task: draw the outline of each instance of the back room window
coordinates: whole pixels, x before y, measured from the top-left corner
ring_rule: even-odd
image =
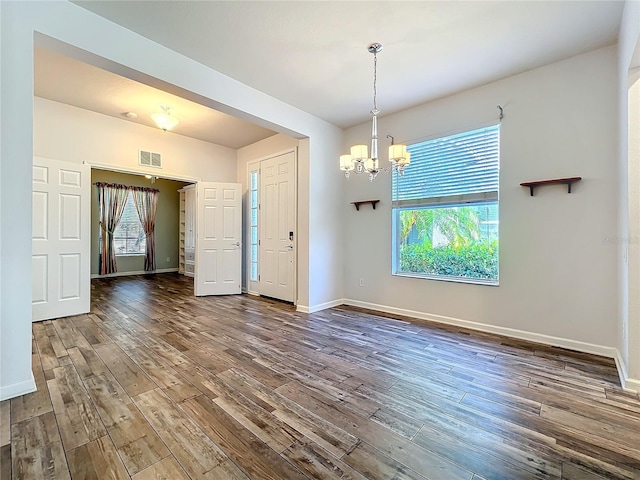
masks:
[[[114,232],[113,243],[114,250],[116,255],[144,255],[146,248],[146,236],[139,218],[133,197],[132,191],[130,190],[127,197],[125,207],[121,218]],[[100,249],[102,244],[102,229],[99,229],[99,235]]]

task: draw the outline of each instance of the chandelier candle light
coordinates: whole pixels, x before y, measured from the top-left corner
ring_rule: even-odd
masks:
[[[349,178],[351,170],[358,174],[366,172],[369,174],[369,180],[373,181],[380,170],[379,166],[378,149],[377,124],[377,116],[380,112],[377,107],[377,55],[382,49],[381,43],[373,43],[368,46],[368,51],[374,55],[373,98],[373,108],[370,112],[372,116],[372,126],[371,153],[370,157],[367,145],[355,145],[351,147],[350,154],[345,154],[340,156],[340,169],[344,171],[347,178]],[[403,175],[405,167],[410,164],[410,154],[405,145],[395,144],[391,135],[386,136],[391,139],[391,144],[389,147],[389,160],[393,169],[401,175]],[[388,167],[382,170],[388,171]]]

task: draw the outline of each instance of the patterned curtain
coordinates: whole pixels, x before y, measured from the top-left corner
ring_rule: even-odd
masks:
[[[145,271],[154,271],[156,268],[155,253],[155,225],[158,197],[159,190],[140,187],[130,187],[132,191],[139,218],[146,236],[146,246],[144,267]]]
[[[113,244],[113,238],[114,232],[123,214],[128,194],[128,187],[118,184],[112,184],[97,182],[100,216],[100,225],[102,236],[102,240],[99,270],[101,275],[117,272],[115,252]]]

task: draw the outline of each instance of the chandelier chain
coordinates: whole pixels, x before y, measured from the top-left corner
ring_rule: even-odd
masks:
[[[372,113],[375,112],[377,113],[377,53],[374,53],[374,65],[373,86],[373,108]]]

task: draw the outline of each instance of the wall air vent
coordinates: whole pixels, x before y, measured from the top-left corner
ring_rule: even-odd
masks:
[[[143,150],[139,150],[139,165],[151,167],[162,168],[162,163],[161,154]]]

